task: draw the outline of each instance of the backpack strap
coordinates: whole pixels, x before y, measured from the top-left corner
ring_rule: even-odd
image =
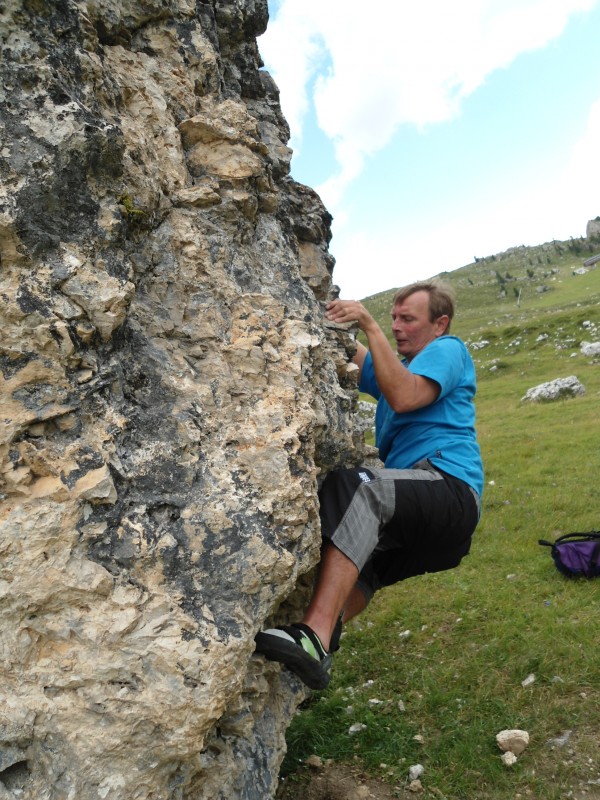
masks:
[[[553,542],[543,539],[537,540],[540,545],[552,547],[568,541],[587,541],[598,540],[600,543],[600,532],[594,530],[587,532],[574,532],[565,534],[560,536]]]

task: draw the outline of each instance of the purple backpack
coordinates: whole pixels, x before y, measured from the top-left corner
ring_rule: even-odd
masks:
[[[540,545],[551,547],[551,554],[558,570],[565,575],[572,577],[583,576],[589,578],[600,576],[600,532],[593,531],[585,533],[571,533],[560,536],[554,543],[544,540],[539,540]]]

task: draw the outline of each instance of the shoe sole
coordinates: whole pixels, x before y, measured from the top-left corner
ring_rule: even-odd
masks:
[[[301,646],[278,637],[260,631],[255,638],[257,652],[269,659],[281,663],[300,678],[305,685],[312,689],[323,689],[327,687],[332,676],[326,670],[331,664],[331,656],[327,655],[322,660],[318,661],[305,652]]]

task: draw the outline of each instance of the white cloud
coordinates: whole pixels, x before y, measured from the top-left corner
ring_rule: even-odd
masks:
[[[561,34],[571,15],[591,9],[598,0],[420,0],[412,3],[395,0],[379,0],[370,12],[360,0],[283,0],[259,44],[264,60],[280,89],[282,108],[292,130],[292,145],[297,151],[301,144],[303,120],[309,109],[308,87],[314,80],[314,102],[319,125],[334,144],[338,171],[318,188],[327,206],[337,214],[346,187],[362,170],[367,157],[387,145],[401,125],[425,126],[448,120],[459,113],[461,101],[478,88],[493,71],[507,66],[522,53],[540,48]]]
[[[600,215],[600,202],[597,191],[600,180],[600,161],[597,154],[600,137],[600,97],[591,107],[586,130],[575,144],[564,168],[548,173],[545,182],[520,187],[518,192],[499,198],[496,204],[487,203],[465,215],[459,212],[446,218],[443,222],[432,222],[429,228],[427,219],[411,230],[399,229],[384,218],[380,227],[367,230],[346,230],[344,224],[333,236],[332,251],[337,261],[333,279],[340,285],[344,297],[357,299],[419,280],[472,263],[475,257],[489,256],[515,246],[541,244],[552,239],[566,240],[573,236],[585,236],[586,221]]]
[[[600,97],[591,107],[586,130],[575,146],[563,177],[564,190],[570,194],[575,205],[590,208],[595,205],[598,210],[594,212],[594,217],[600,213],[600,198],[598,194],[598,187],[600,183],[600,160],[598,156],[598,144],[600,140]]]
[[[301,145],[303,123],[313,103],[320,128],[333,141],[336,158],[329,179],[316,188],[334,217],[334,233],[331,249],[337,261],[334,277],[345,297],[362,297],[470,263],[475,256],[490,255],[513,246],[584,235],[586,221],[600,214],[597,187],[600,182],[600,161],[597,157],[597,143],[600,139],[600,100],[592,107],[586,132],[573,148],[571,158],[555,164],[528,182],[516,173],[509,195],[499,196],[500,186],[495,186],[472,207],[446,208],[443,217],[402,226],[388,216],[391,209],[383,209],[380,224],[363,229],[359,209],[350,208],[346,188],[362,171],[368,158],[391,142],[402,125],[424,128],[452,119],[461,111],[461,103],[496,70],[508,67],[520,54],[542,48],[559,37],[572,16],[596,7],[598,0],[431,0],[378,0],[371,11],[356,0],[281,0],[265,34],[259,41],[260,51],[281,92],[282,110],[289,122],[296,156]]]
[[[326,55],[326,50],[321,40],[319,30],[309,17],[298,13],[298,9],[293,3],[283,2],[277,16],[270,20],[267,32],[261,37],[259,44],[261,54],[280,91],[280,104],[290,127],[291,135],[291,144],[297,151],[301,144],[303,120],[309,109],[309,84],[322,64],[322,60]]]

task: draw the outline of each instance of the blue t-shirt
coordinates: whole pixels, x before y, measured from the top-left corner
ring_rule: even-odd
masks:
[[[362,368],[360,390],[369,394],[378,400],[376,415],[376,442],[380,457],[387,468],[409,468],[426,458],[436,467],[466,482],[481,496],[484,482],[483,467],[475,430],[475,411],[473,400],[476,390],[475,368],[469,353],[463,342],[455,336],[443,335],[432,341],[405,366],[413,373],[434,380],[440,387],[440,394],[435,402],[422,408],[404,413],[395,413],[384,397],[377,383],[370,352],[366,357]]]

